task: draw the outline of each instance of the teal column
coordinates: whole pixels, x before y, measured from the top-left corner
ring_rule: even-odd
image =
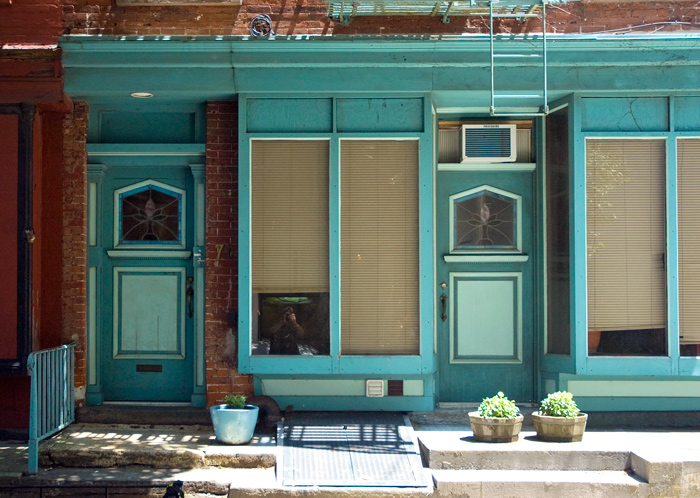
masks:
[[[104,214],[101,209],[104,204],[104,196],[103,187],[106,174],[108,167],[102,164],[88,164],[88,257],[87,280],[87,342],[86,346],[87,368],[87,378],[86,401],[87,405],[100,405],[103,401],[100,379],[99,337],[101,292],[103,253],[102,221]]]
[[[205,164],[194,164],[190,166],[194,181],[194,236],[193,259],[195,311],[194,316],[194,334],[195,338],[194,351],[194,383],[191,404],[196,407],[206,407],[205,363],[204,348],[204,323],[205,309],[204,305],[205,261]]]

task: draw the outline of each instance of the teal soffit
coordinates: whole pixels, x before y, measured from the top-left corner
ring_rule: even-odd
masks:
[[[356,94],[395,95],[401,93],[431,93],[441,99],[464,99],[490,87],[490,41],[488,35],[416,35],[412,36],[304,36],[259,38],[245,37],[114,37],[68,36],[61,38],[66,93],[76,100],[138,104],[131,96],[131,92],[149,92],[155,95],[147,104],[183,101],[197,102],[234,99],[237,93],[276,94]],[[636,93],[663,92],[696,92],[700,63],[700,33],[671,35],[547,35],[550,98],[554,99],[572,92],[632,91]],[[528,71],[539,76],[541,65],[520,62],[512,64],[512,85],[527,81]],[[527,43],[539,34],[511,35],[513,41]]]

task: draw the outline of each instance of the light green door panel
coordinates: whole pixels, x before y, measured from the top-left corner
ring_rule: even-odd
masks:
[[[185,272],[183,268],[165,272],[154,269],[128,268],[115,267],[114,272],[115,289],[114,296],[114,331],[114,358],[163,358],[167,356],[175,358],[185,358],[185,352]]]
[[[522,357],[521,297],[521,273],[476,273],[451,273],[450,278],[453,297],[451,311],[451,348],[450,363],[479,362],[520,362]]]

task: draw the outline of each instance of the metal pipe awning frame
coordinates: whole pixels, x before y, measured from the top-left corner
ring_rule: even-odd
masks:
[[[411,16],[426,15],[434,17],[441,16],[443,22],[448,23],[451,16],[477,16],[488,17],[490,40],[490,59],[491,93],[490,113],[494,116],[523,116],[544,115],[548,114],[547,91],[547,45],[545,15],[546,4],[563,4],[569,0],[469,0],[465,1],[405,0],[332,0],[329,4],[328,17],[346,26],[356,16]],[[498,70],[506,67],[518,59],[522,62],[541,64],[542,86],[536,93],[528,93],[502,92],[498,91]],[[501,41],[501,33],[494,32],[494,19],[512,18],[520,22],[532,18],[538,18],[541,23],[541,33],[537,35],[522,35]],[[536,51],[523,52],[522,47],[526,48],[536,45]],[[503,104],[509,100],[516,105],[510,106]],[[507,50],[500,50],[499,45],[507,45]],[[498,60],[504,60],[503,64],[499,64]],[[519,46],[513,44],[520,42]]]

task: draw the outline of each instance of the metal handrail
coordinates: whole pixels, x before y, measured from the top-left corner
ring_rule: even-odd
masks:
[[[69,344],[58,347],[31,353],[28,358],[28,369],[31,379],[29,439],[28,446],[28,474],[38,474],[38,452],[39,442],[66,427],[75,420],[74,385],[74,375],[75,365],[74,354],[75,344]]]

